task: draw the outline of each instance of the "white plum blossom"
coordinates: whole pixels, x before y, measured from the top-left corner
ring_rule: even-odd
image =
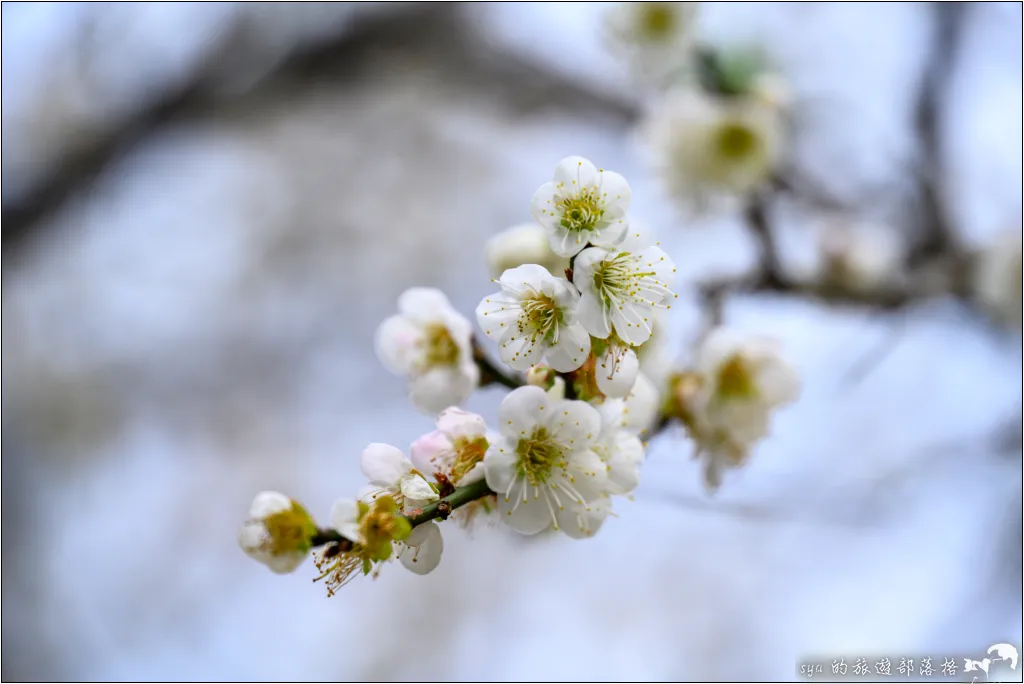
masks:
[[[590,161],[576,155],[561,160],[556,167],[553,180],[539,187],[531,202],[531,214],[548,232],[551,249],[558,255],[572,258],[589,244],[615,246],[623,237],[628,227],[627,213],[631,197],[630,187],[622,175],[596,167]]]
[[[625,401],[621,399],[607,399],[595,406],[601,416],[601,430],[595,443],[592,448],[606,465],[609,481],[609,492],[618,495],[627,494],[635,489],[639,482],[639,470],[644,458],[644,444],[627,423]]]
[[[622,341],[635,346],[643,344],[652,336],[654,311],[658,308],[667,308],[675,295],[670,288],[676,268],[670,257],[658,246],[644,246],[640,233],[634,233],[621,247],[613,250],[597,247],[588,248],[578,255],[574,264],[574,284],[580,289],[579,321],[591,336],[602,339],[608,338],[613,332]]]
[[[758,97],[741,95],[721,97],[689,90],[668,96],[647,122],[647,133],[663,182],[672,196],[700,210],[705,209],[711,200],[722,197],[742,197],[756,189],[768,180],[779,160],[782,149],[783,121],[779,111]]]
[[[424,474],[414,468],[413,463],[396,447],[381,443],[372,443],[363,450],[360,463],[362,472],[369,479],[369,486],[363,494],[362,499],[374,498],[381,493],[387,493],[394,497],[400,507],[407,505],[411,508],[419,507],[438,498],[438,494],[426,479]]]
[[[555,277],[540,265],[528,264],[504,272],[498,281],[502,290],[481,301],[476,310],[476,315],[479,326],[489,338],[498,342],[500,358],[514,370],[525,371],[543,359],[556,371],[567,372],[575,370],[586,361],[591,347],[590,336],[578,321],[576,311],[580,293],[567,280]]]
[[[463,486],[476,482],[484,478],[483,458],[489,443],[486,423],[481,416],[452,406],[441,413],[437,420],[437,429],[416,440],[409,449],[412,463],[418,470],[426,474],[440,473],[449,479],[452,485]]]
[[[279,574],[291,573],[305,560],[311,547],[311,540],[317,531],[316,524],[302,506],[284,494],[273,491],[259,492],[254,499],[249,510],[249,517],[239,531],[238,540],[240,547],[252,558],[265,565],[272,571]]]
[[[598,530],[607,514],[607,500],[610,484],[606,465],[592,448],[601,431],[601,418],[596,409],[582,401],[554,400],[540,387],[528,386],[511,391],[499,409],[500,437],[490,444],[484,459],[486,483],[497,493],[499,516],[519,533],[532,535],[553,527],[574,538],[589,536]]]
[[[1020,332],[1022,321],[1022,261],[1022,231],[1019,226],[999,236],[992,245],[982,252],[975,267],[973,287],[976,296],[996,320]]]
[[[376,348],[382,363],[394,373],[408,376],[411,400],[421,410],[434,415],[448,406],[461,404],[479,384],[479,369],[472,356],[472,324],[454,309],[445,295],[437,289],[416,287],[405,291],[398,299],[399,313],[385,320],[376,331]]]
[[[660,87],[689,74],[694,47],[693,34],[698,2],[630,2],[617,4],[607,15],[607,36],[612,50],[625,58],[632,73],[642,84]]]
[[[547,230],[534,221],[514,226],[492,237],[486,245],[486,256],[490,272],[495,279],[507,270],[529,263],[537,264],[547,269],[552,273],[562,273],[568,265],[568,259],[554,253],[551,248]]]
[[[734,331],[718,328],[709,334],[699,350],[694,372],[680,375],[675,384],[674,397],[682,418],[697,446],[697,455],[703,460],[705,483],[711,491],[720,485],[722,472],[725,468],[743,465],[750,447],[757,441],[768,435],[770,418],[774,410],[795,400],[800,390],[800,382],[795,370],[780,356],[776,342],[760,337],[744,338]]]

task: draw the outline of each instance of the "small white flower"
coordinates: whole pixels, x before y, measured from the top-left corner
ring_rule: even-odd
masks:
[[[687,74],[690,69],[693,51],[693,29],[698,2],[630,2],[619,4],[607,14],[607,33],[612,50],[625,57],[634,76],[644,84],[661,87]]]
[[[305,560],[311,547],[310,540],[317,531],[316,524],[302,506],[284,494],[272,491],[263,491],[254,498],[249,511],[249,517],[239,531],[238,540],[240,547],[251,557],[279,574],[291,573]]]
[[[463,403],[478,385],[480,372],[472,356],[472,327],[470,322],[453,308],[444,294],[437,289],[416,287],[405,291],[398,299],[399,314],[386,319],[377,330],[376,347],[381,361],[394,373],[408,376],[411,399],[418,408],[428,413],[436,414],[446,407]]]
[[[529,263],[537,264],[547,269],[552,273],[561,273],[568,265],[568,260],[554,253],[551,248],[548,233],[544,228],[535,222],[529,222],[512,227],[492,237],[486,245],[486,256],[491,274],[496,278],[507,270]]]
[[[593,337],[607,339],[613,332],[623,341],[631,345],[641,345],[651,337],[655,308],[668,308],[675,295],[670,288],[676,269],[672,261],[659,246],[643,247],[640,235],[636,232],[620,249],[610,250],[598,247],[589,248],[580,253],[574,263],[574,284],[579,288],[581,295],[578,313],[580,322]]]
[[[442,473],[454,486],[466,486],[484,478],[483,458],[488,446],[487,425],[482,417],[452,406],[441,413],[436,421],[438,429],[416,440],[410,448],[410,456],[413,465],[422,472],[427,474]]]
[[[779,159],[782,146],[783,127],[779,112],[755,97],[740,95],[724,98],[687,90],[668,97],[648,123],[647,129],[660,173],[667,188],[674,197],[703,209],[713,198],[725,196],[745,196],[768,180]]]
[[[601,430],[600,415],[592,406],[580,401],[553,401],[540,387],[527,386],[511,391],[499,409],[500,437],[490,445],[484,460],[487,485],[497,493],[499,514],[513,529],[523,534],[535,534],[552,527],[576,538],[591,535],[599,528],[607,514],[606,503],[610,485],[606,466],[592,448]]]
[[[644,458],[644,445],[636,434],[628,428],[626,420],[625,401],[621,399],[607,399],[596,406],[601,418],[601,431],[593,447],[594,451],[606,465],[610,484],[609,491],[613,494],[627,494],[636,488],[639,482],[639,470]]]
[[[742,465],[750,446],[767,435],[772,411],[795,400],[800,390],[799,378],[794,370],[780,355],[776,343],[766,338],[743,338],[729,330],[720,328],[711,332],[699,350],[695,374],[685,374],[675,387],[675,396],[684,413],[683,419],[698,447],[698,454],[704,460],[706,485],[713,490],[720,484],[722,469]]]
[[[976,296],[997,320],[1019,331],[1022,324],[1022,231],[1020,227],[1001,235],[991,246],[982,253],[975,270],[974,285]]]
[[[420,472],[414,468],[412,462],[398,449],[390,445],[379,443],[372,443],[365,448],[361,455],[361,469],[370,482],[370,487],[361,498],[373,497],[380,492],[386,492],[394,496],[400,507],[408,506],[414,508],[437,499],[438,495]]]
[[[531,211],[534,217],[548,232],[551,249],[560,256],[572,257],[589,244],[614,246],[622,239],[628,226],[627,213],[631,197],[630,187],[621,175],[595,167],[591,162],[581,157],[574,156],[562,159],[556,167],[553,181],[545,184],[537,190],[531,202]]]
[[[439,565],[443,549],[443,539],[439,525],[432,521],[416,526],[404,541],[395,543],[397,556],[404,567],[417,574],[424,575],[429,573]]]
[[[489,338],[498,342],[501,359],[513,369],[523,371],[540,362],[543,357],[555,371],[566,372],[578,369],[586,360],[591,346],[590,337],[577,319],[576,310],[580,294],[567,280],[553,276],[541,266],[529,264],[506,271],[499,280],[502,290],[480,302],[476,310],[478,324]]]

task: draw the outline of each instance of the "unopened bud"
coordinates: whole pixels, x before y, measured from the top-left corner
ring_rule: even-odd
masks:
[[[526,264],[539,264],[555,275],[560,275],[568,265],[568,260],[556,255],[551,249],[547,232],[537,223],[525,223],[510,228],[492,237],[486,245],[486,256],[489,268],[493,277],[498,277],[506,270]]]

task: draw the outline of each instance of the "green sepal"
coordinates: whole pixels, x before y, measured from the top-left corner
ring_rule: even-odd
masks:
[[[372,570],[372,561],[368,558],[364,558],[362,562],[362,571],[364,575],[368,575]]]
[[[410,521],[403,516],[395,518],[394,525],[393,539],[396,541],[403,541],[409,536],[413,528]]]

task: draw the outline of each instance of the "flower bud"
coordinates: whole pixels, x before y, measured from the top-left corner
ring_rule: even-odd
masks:
[[[302,506],[280,492],[266,491],[255,496],[249,512],[249,518],[240,529],[238,537],[239,545],[249,556],[266,565],[275,573],[284,574],[292,572],[302,563],[311,547],[311,541],[317,530],[317,525]]]
[[[545,365],[536,365],[527,370],[526,377],[527,384],[540,387],[545,390],[551,389],[554,384],[558,374],[551,368]]]
[[[486,245],[486,257],[491,274],[497,278],[505,271],[526,264],[537,264],[544,267],[557,276],[569,265],[567,259],[558,256],[551,250],[548,235],[544,228],[535,223],[525,223],[510,228],[492,237]]]

